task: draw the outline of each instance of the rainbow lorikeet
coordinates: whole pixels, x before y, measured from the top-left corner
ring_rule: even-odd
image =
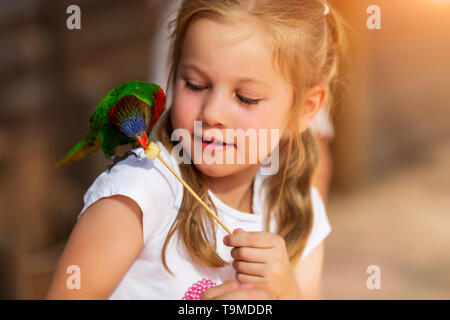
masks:
[[[126,158],[131,152],[127,152],[124,157],[118,157],[115,155],[117,146],[131,143],[133,148],[141,146],[145,149],[153,126],[162,112],[166,109],[164,92],[157,84],[140,81],[129,81],[112,90],[102,99],[93,112],[90,119],[90,130],[86,137],[77,143],[55,166],[58,167],[68,163],[82,159],[86,157],[98,149],[101,148],[106,158],[114,160],[114,165],[119,160]]]

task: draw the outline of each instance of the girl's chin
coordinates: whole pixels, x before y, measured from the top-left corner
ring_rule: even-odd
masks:
[[[205,175],[211,177],[218,178],[227,176],[232,175],[244,169],[247,165],[224,164],[210,164],[202,163],[200,164],[194,164],[198,170],[204,174]]]

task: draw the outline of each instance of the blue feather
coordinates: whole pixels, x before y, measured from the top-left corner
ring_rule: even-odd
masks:
[[[133,95],[128,95],[118,100],[112,111],[111,118],[112,122],[116,125],[121,132],[129,137],[136,138],[142,136],[142,134],[146,133],[151,117],[150,106]]]

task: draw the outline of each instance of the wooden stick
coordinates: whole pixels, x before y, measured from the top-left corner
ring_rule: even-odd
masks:
[[[148,147],[145,151],[146,156],[153,160],[157,157],[161,161],[176,177],[183,185],[197,200],[218,223],[231,235],[232,233],[223,223],[217,216],[206,204],[191,188],[171,167],[160,155],[160,149],[158,145],[151,141]]]

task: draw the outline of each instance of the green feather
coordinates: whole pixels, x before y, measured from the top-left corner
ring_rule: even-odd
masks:
[[[92,133],[88,135],[74,146],[56,165],[57,168],[68,163],[76,161],[86,157],[100,148],[99,142]]]

